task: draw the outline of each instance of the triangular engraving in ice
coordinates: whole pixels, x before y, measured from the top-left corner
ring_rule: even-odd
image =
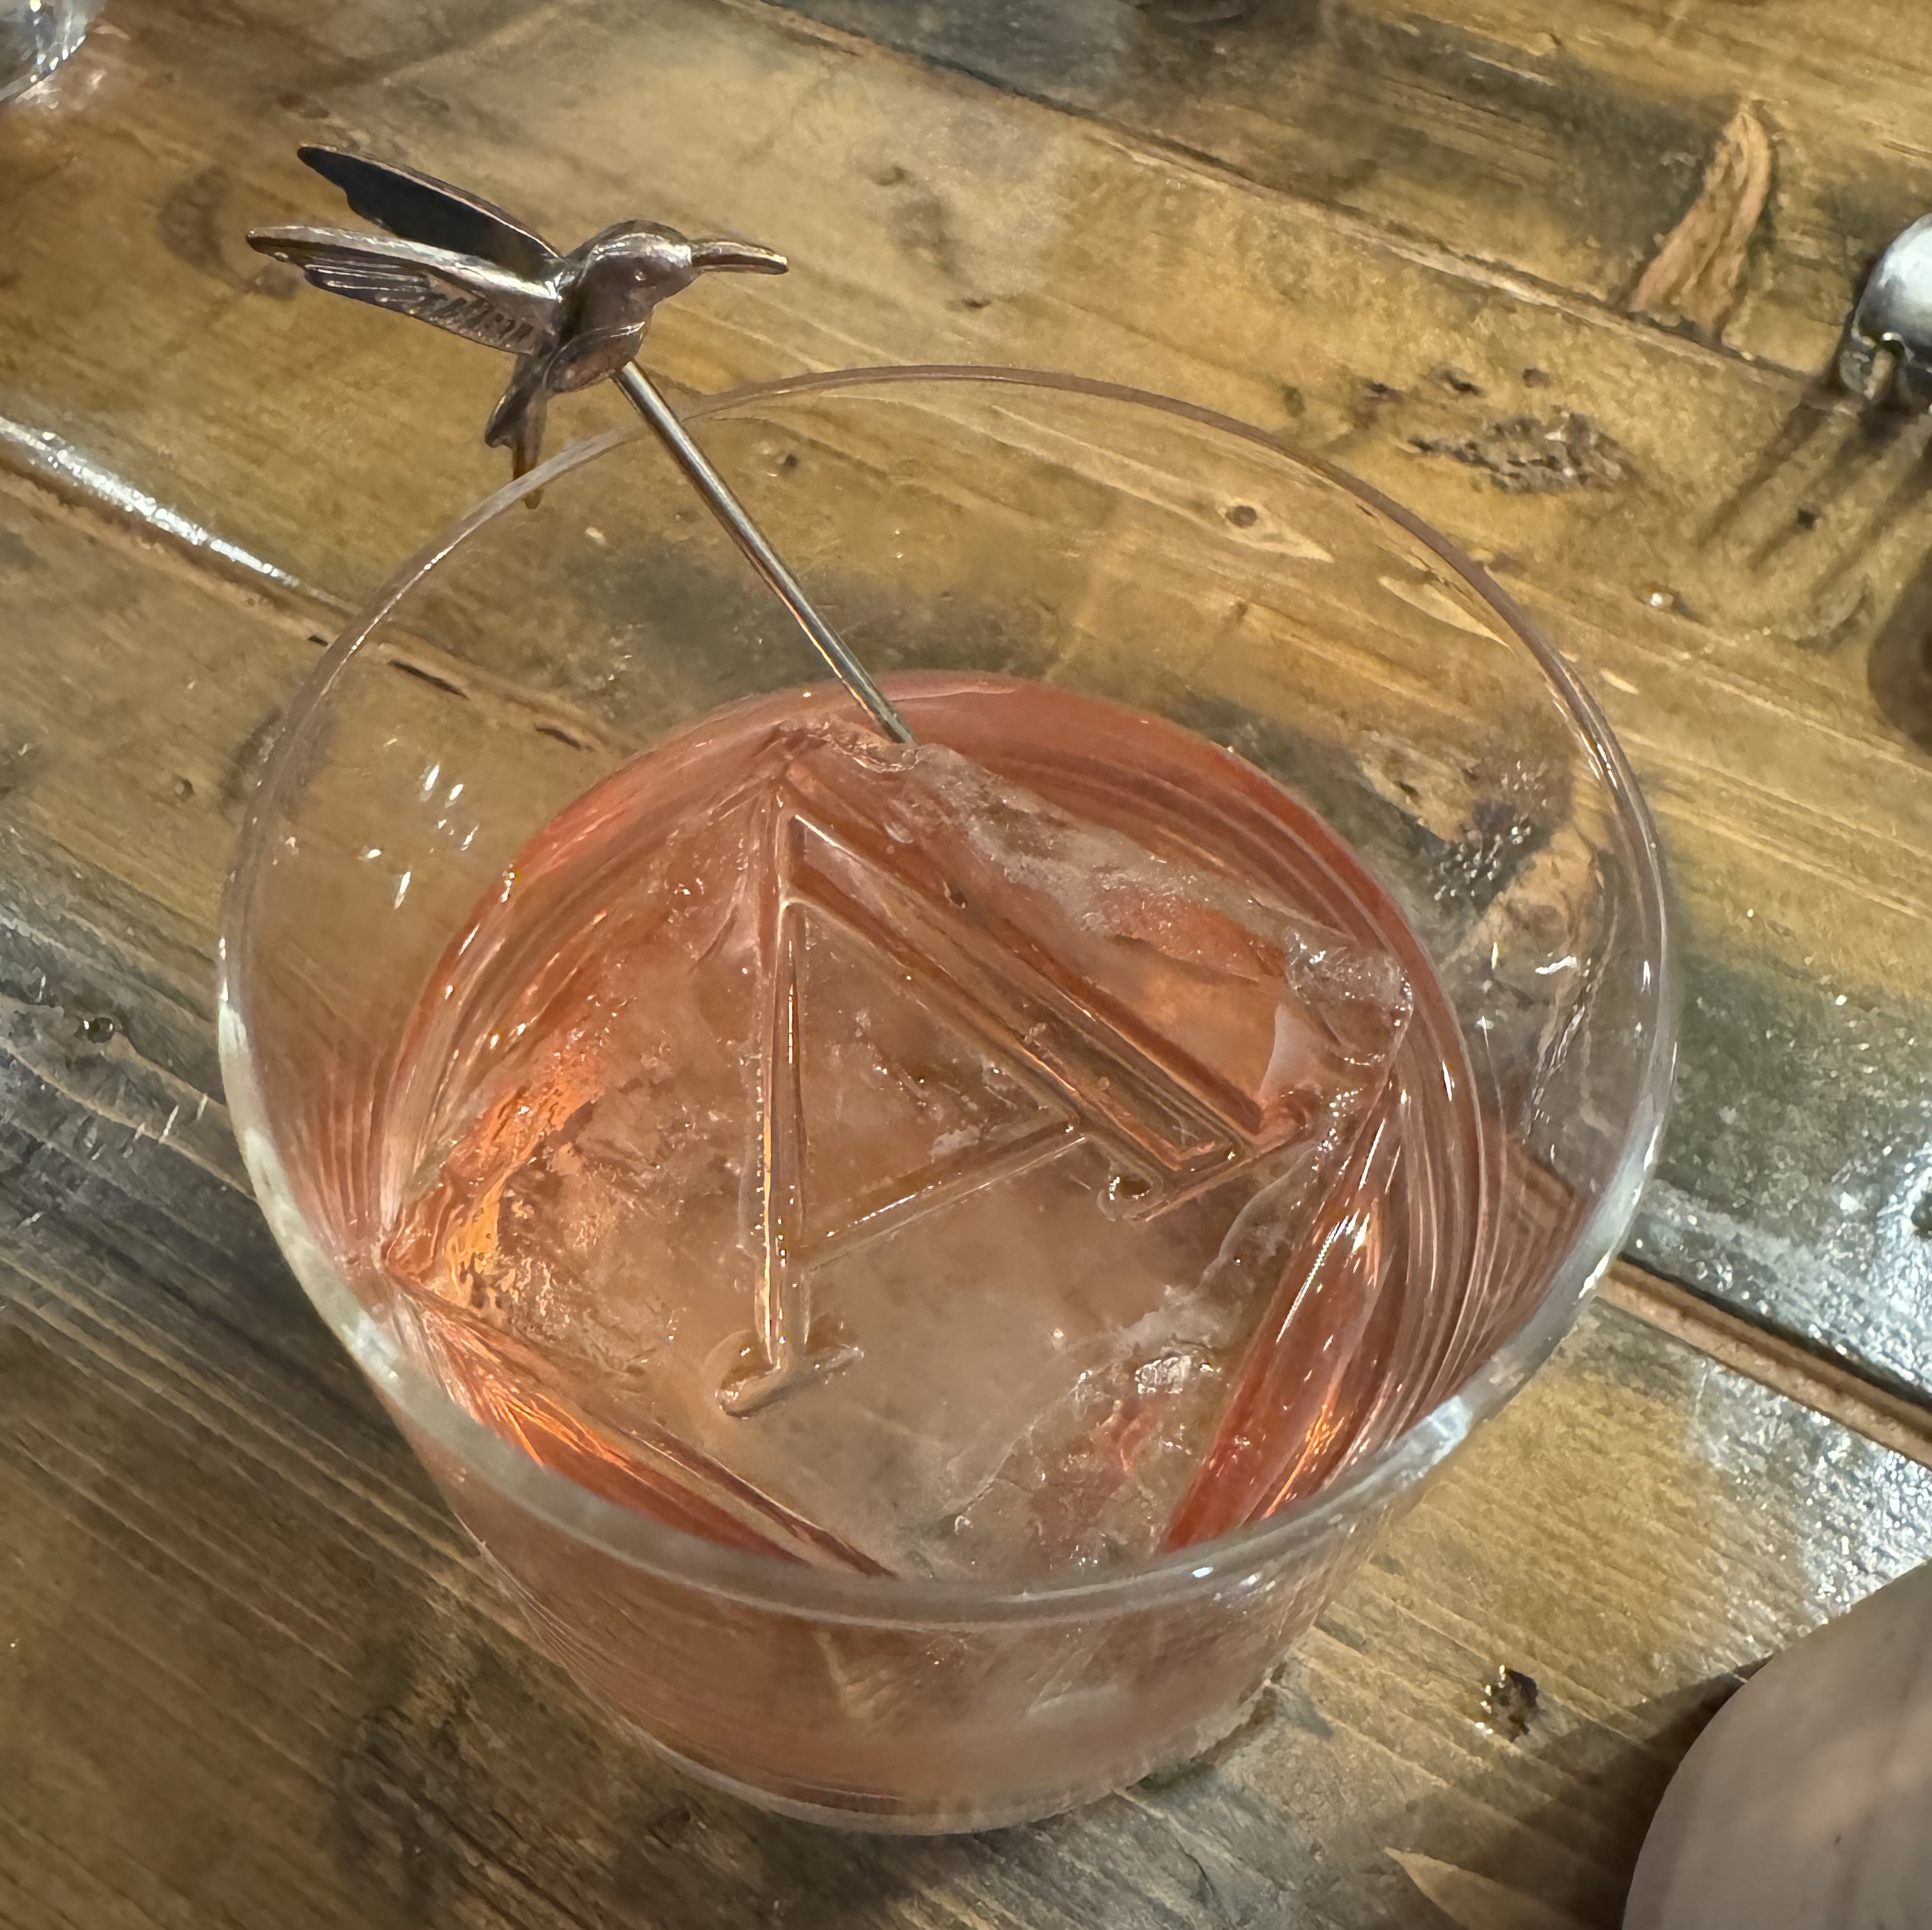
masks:
[[[1336,1094],[1379,1083],[1406,1016],[1407,989],[1391,961],[1364,953],[1222,879],[1076,818],[944,747],[891,748],[824,731],[797,741],[776,780],[750,861],[758,883],[765,1001],[756,1143],[747,1155],[758,1272],[754,1330],[719,1391],[726,1411],[742,1415],[854,1357],[864,1337],[814,1327],[810,1274],[842,1244],[872,1237],[1084,1142],[1106,1163],[1102,1197],[1120,1215],[1150,1220],[1293,1143],[1334,1132]],[[875,1106],[908,1095],[908,1067],[874,1066],[868,1144],[855,1161],[863,1181],[814,1205],[813,1113],[822,1142],[854,1092],[844,1075],[808,1070],[838,1056],[833,1036],[879,1020],[803,989],[840,983],[834,954],[893,988],[890,1003],[921,1009],[930,1037],[947,1037],[962,1116],[934,1137],[937,1155],[908,1164]]]
[[[1040,1574],[1144,1557],[1198,1517],[1306,1479],[1334,1403],[1330,1381],[1408,1248],[1378,1203],[1390,1067],[1408,1022],[1411,991],[1394,959],[1238,881],[1297,875],[1114,758],[1085,789],[1072,761],[1019,764],[1008,777],[931,744],[900,754],[834,726],[784,723],[732,740],[681,790],[648,758],[568,813],[555,851],[534,845],[516,895],[479,908],[475,947],[458,946],[416,1060],[436,1078],[383,1253],[392,1274],[420,1294],[434,1370],[498,1430],[570,1451],[573,1471],[629,1454],[625,1493],[658,1518],[800,1559],[908,1574]],[[1244,1418],[1282,1407],[1294,1439]]]

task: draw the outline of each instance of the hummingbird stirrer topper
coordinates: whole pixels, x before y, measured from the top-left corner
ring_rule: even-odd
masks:
[[[718,239],[692,241],[663,224],[634,219],[610,226],[563,254],[496,205],[428,176],[338,149],[308,145],[298,158],[342,191],[352,212],[378,224],[385,233],[299,224],[254,230],[248,237],[252,248],[298,267],[315,287],[418,319],[518,358],[513,374],[484,431],[487,444],[511,450],[514,475],[526,473],[540,458],[549,397],[611,379],[656,432],[716,516],[833,671],[889,739],[910,743],[913,736],[865,668],[824,618],[634,358],[657,305],[710,270],[784,273],[786,257],[757,245]]]

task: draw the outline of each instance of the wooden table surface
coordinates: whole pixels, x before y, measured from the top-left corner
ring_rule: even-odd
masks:
[[[94,39],[56,83],[0,114],[0,1923],[25,1925],[1613,1925],[1650,1807],[1696,1730],[1750,1664],[1932,1551],[1932,989],[1924,957],[1932,872],[1932,525],[1926,423],[1864,413],[1820,380],[1863,266],[1932,197],[1932,37],[1891,0],[114,0]],[[959,359],[1070,366],[1216,405],[1322,451],[1411,503],[1490,562],[1585,671],[1634,756],[1668,842],[1688,967],[1684,1067],[1670,1143],[1622,1270],[1555,1364],[1454,1463],[1286,1664],[1253,1724],[1198,1769],[1036,1828],[930,1844],[842,1839],[685,1787],[619,1737],[508,1629],[470,1550],[291,1281],[249,1199],[220,1101],[212,1022],[215,904],[236,824],[284,706],[324,640],[394,563],[500,479],[476,434],[501,374],[484,352],[315,297],[242,245],[247,225],[329,209],[292,151],[315,138],[364,146],[473,184],[564,234],[639,211],[784,247],[796,272],[664,311],[654,365],[691,389],[840,363]],[[1504,1664],[1536,1679],[1534,1706],[1486,1718],[1483,1685]],[[558,410],[566,434],[610,419],[593,395]]]

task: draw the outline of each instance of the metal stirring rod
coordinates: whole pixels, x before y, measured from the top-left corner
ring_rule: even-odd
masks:
[[[611,379],[649,425],[763,581],[784,605],[824,660],[890,740],[909,744],[914,737],[862,664],[824,617],[653,383],[633,360],[656,306],[709,269],[773,273],[787,269],[784,257],[753,244],[688,239],[660,224],[631,221],[607,228],[566,254],[560,253],[500,208],[436,179],[340,150],[305,146],[298,157],[343,191],[352,210],[388,231],[386,235],[302,225],[253,230],[248,239],[256,250],[298,266],[314,286],[422,320],[518,357],[514,374],[484,430],[487,443],[510,449],[515,475],[526,473],[540,458],[548,396]]]
[[[915,741],[912,733],[859,659],[814,606],[791,572],[730,491],[654,384],[634,362],[629,362],[614,375],[616,385],[657,434],[678,465],[758,574],[786,607],[836,675],[867,710],[886,737],[904,744]]]

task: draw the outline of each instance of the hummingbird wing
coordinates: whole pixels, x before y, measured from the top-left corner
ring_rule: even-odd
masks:
[[[538,353],[554,345],[562,328],[564,304],[560,293],[548,282],[533,281],[477,257],[423,244],[351,231],[298,226],[251,231],[248,243],[257,251],[299,267],[311,284],[330,292],[419,319],[485,346],[522,356]]]
[[[308,144],[298,149],[298,158],[342,191],[352,212],[404,239],[482,259],[527,278],[542,278],[554,267],[558,257],[548,245],[502,209],[449,184],[404,168],[326,146]]]

